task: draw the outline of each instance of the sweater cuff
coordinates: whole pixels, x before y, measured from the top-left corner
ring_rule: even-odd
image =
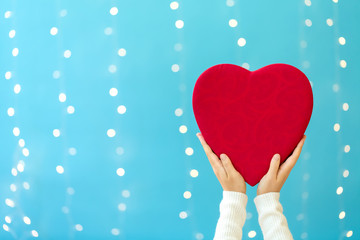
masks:
[[[238,210],[241,208],[245,208],[247,204],[248,198],[246,194],[240,192],[232,191],[223,191],[223,200],[227,202],[228,203],[234,203],[234,205],[233,205],[236,210]]]
[[[280,192],[270,192],[264,194],[258,195],[254,198],[254,202],[258,211],[261,209],[276,208],[276,207],[279,202],[280,196]]]

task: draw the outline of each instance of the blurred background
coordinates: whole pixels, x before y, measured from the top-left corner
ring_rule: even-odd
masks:
[[[241,0],[197,1],[145,1],[64,0],[42,1],[2,0],[0,6],[0,221],[0,239],[186,239],[205,240],[213,238],[219,214],[219,205],[222,198],[222,189],[196,136],[198,129],[192,110],[192,94],[195,83],[200,74],[208,68],[219,63],[237,64],[252,71],[273,63],[286,63],[301,69],[311,81],[314,97],[313,115],[306,132],[307,138],[299,160],[282,189],[280,200],[294,239],[360,239],[360,142],[358,137],[360,117],[360,67],[360,2],[356,0],[292,1]],[[248,185],[247,219],[243,229],[243,239],[263,239],[253,200],[257,190]]]

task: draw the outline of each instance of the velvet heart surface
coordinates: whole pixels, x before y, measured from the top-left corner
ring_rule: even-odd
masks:
[[[220,153],[227,154],[236,170],[240,173],[248,184],[252,186],[256,185],[267,172],[274,154],[279,153],[281,157],[280,165],[289,157],[303,136],[311,118],[313,106],[313,95],[311,85],[305,74],[294,66],[282,63],[276,63],[251,71],[237,65],[231,64],[220,64],[210,67],[201,74],[195,84],[192,99],[192,105],[196,122],[205,140],[220,160]]]

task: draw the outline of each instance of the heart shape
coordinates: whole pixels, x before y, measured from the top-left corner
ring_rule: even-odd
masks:
[[[220,64],[210,67],[201,74],[195,84],[193,93],[192,104],[195,118],[199,128],[205,140],[219,158],[222,152],[228,155],[237,171],[241,174],[247,183],[252,186],[256,185],[267,172],[274,154],[279,153],[281,158],[280,164],[284,162],[291,154],[303,136],[311,118],[313,106],[313,97],[311,85],[305,74],[294,66],[281,63],[277,63],[266,66],[254,71],[250,71],[234,64]]]

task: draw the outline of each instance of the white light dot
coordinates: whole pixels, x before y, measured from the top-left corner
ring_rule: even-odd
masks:
[[[248,236],[250,238],[254,238],[256,235],[256,231],[252,230],[253,231],[249,231]]]
[[[50,34],[52,35],[56,35],[58,33],[58,29],[56,27],[52,27],[50,30]]]
[[[77,151],[76,148],[71,147],[70,149],[69,147],[69,151],[68,149],[69,154],[73,156],[76,155]]]
[[[339,186],[341,187],[338,187],[336,191],[337,195],[341,195],[343,192],[343,187]]]
[[[339,43],[339,44],[344,45],[345,45],[346,41],[344,37],[341,37],[338,39]]]
[[[191,198],[191,194],[192,195],[190,191],[185,191],[183,195],[184,198],[187,199]]]
[[[71,105],[67,107],[67,113],[69,114],[73,114],[75,110],[74,106],[71,106]]]
[[[306,19],[305,21],[305,25],[309,27],[313,26],[312,25],[312,21],[310,19]]]
[[[31,224],[31,221],[29,217],[25,216],[23,218],[24,223],[28,225]]]
[[[20,147],[24,147],[25,146],[25,142],[24,139],[19,139],[19,145]]]
[[[53,136],[55,137],[59,137],[60,135],[60,130],[58,129],[54,129],[53,132]]]
[[[108,129],[107,132],[108,137],[114,137],[116,135],[116,131],[113,129]]]
[[[105,35],[111,35],[113,31],[114,30],[110,27],[106,27],[104,30]]]
[[[307,232],[303,232],[300,237],[302,239],[306,239],[308,236]]]
[[[118,8],[116,7],[112,7],[110,10],[110,14],[113,15],[117,15],[118,13]]]
[[[24,182],[23,185],[24,189],[29,190],[30,188],[30,184],[28,182]]]
[[[326,20],[327,25],[329,26],[333,26],[333,20],[329,18]]]
[[[9,231],[9,227],[5,224],[3,224],[3,228],[5,231]]]
[[[350,146],[348,145],[347,144],[344,148],[344,152],[347,153],[350,151]]]
[[[175,23],[176,28],[181,29],[184,27],[184,23],[183,20],[177,20]]]
[[[108,68],[108,70],[110,73],[114,73],[118,70],[117,69],[116,65],[112,65],[114,64],[110,65]]]
[[[180,133],[186,133],[187,131],[187,127],[185,125],[181,125],[179,128]]]
[[[15,205],[14,201],[8,198],[5,199],[5,204],[10,207],[14,207]]]
[[[301,48],[306,48],[307,46],[307,42],[305,40],[301,40],[303,41],[300,41],[300,44]]]
[[[23,160],[20,160],[17,166],[17,169],[19,172],[23,172],[24,170],[25,164]]]
[[[67,193],[70,195],[74,195],[75,191],[72,187],[68,187],[67,189]]]
[[[11,17],[12,13],[11,11],[6,11],[4,15],[4,19],[5,17],[6,19]]]
[[[348,170],[344,170],[343,175],[344,178],[347,178],[349,175],[349,171]]]
[[[347,232],[346,237],[351,237],[353,234],[353,230],[352,232],[351,230]]]
[[[119,107],[118,105],[117,112],[120,114],[124,114],[126,111],[126,107],[124,105],[120,105]]]
[[[65,206],[62,207],[62,211],[64,214],[68,214],[69,212],[69,208]]]
[[[338,0],[333,0],[334,3],[338,3]]]
[[[62,10],[61,10],[59,15],[61,16],[59,17],[65,17],[67,15],[67,11],[68,10],[64,9]]]
[[[175,111],[175,115],[179,117],[182,116],[183,112],[184,111],[180,108],[177,108]]]
[[[174,46],[174,50],[179,52],[180,51],[181,51],[183,47],[181,43],[176,43]]]
[[[14,93],[16,94],[20,93],[21,89],[21,88],[20,84],[16,84],[14,87]]]
[[[7,113],[9,116],[13,116],[15,113],[15,112],[14,108],[10,107],[9,109],[8,107]]]
[[[65,102],[66,100],[66,94],[64,93],[60,93],[59,96],[59,101],[61,102]]]
[[[303,61],[302,66],[304,68],[309,68],[310,66],[310,62],[308,61]]]
[[[19,136],[20,134],[20,129],[18,127],[14,127],[13,130],[14,137],[15,136]]]
[[[334,124],[333,128],[335,132],[338,132],[340,129],[340,125],[341,124],[338,123]]]
[[[333,84],[333,90],[334,92],[338,92],[340,87],[339,86],[338,84]]]
[[[339,214],[339,219],[344,219],[345,217],[345,211],[341,211]]]
[[[305,5],[307,6],[311,6],[311,1],[309,0],[305,0]]]
[[[76,223],[75,228],[77,231],[82,231],[83,230],[83,226],[81,224],[77,224]]]
[[[124,57],[126,54],[126,49],[122,48],[121,47],[118,51],[118,55],[122,57]]]
[[[309,195],[309,193],[307,192],[303,192],[302,194],[302,198],[305,199],[307,199]]]
[[[123,155],[124,153],[124,149],[121,147],[117,147],[116,149],[116,153],[119,155]]]
[[[245,62],[245,63],[242,64],[242,67],[248,70],[250,69],[250,65],[249,64]]]
[[[122,196],[125,198],[129,198],[130,196],[130,191],[128,190],[123,190],[122,192]]]
[[[19,53],[19,49],[18,48],[14,48],[12,51],[12,55],[15,57],[16,55],[17,57]]]
[[[349,107],[348,103],[344,103],[343,106],[342,106],[344,111],[348,111]]]
[[[69,50],[65,50],[64,53],[64,57],[66,58],[70,58],[71,56],[71,51]]]
[[[180,218],[183,219],[187,218],[188,214],[184,211],[181,211],[179,215]]]
[[[194,178],[198,177],[198,171],[196,169],[192,169],[190,172],[190,176]]]
[[[28,155],[29,157],[29,150],[27,148],[23,148],[22,151],[23,155],[27,157]]]
[[[173,11],[174,10],[178,9],[179,5],[179,3],[175,1],[170,3],[170,7]]]
[[[109,94],[112,96],[117,96],[118,92],[119,91],[115,88],[112,88],[109,90]]]
[[[233,7],[235,5],[235,1],[233,0],[227,0],[226,3],[227,6],[229,7]]]
[[[237,20],[233,19],[230,19],[229,22],[229,26],[232,27],[236,27],[238,24]]]
[[[308,181],[310,178],[310,174],[309,173],[305,173],[303,176],[303,180],[306,181]]]
[[[9,71],[8,70],[5,74],[5,79],[9,80],[10,78],[11,80],[12,75],[13,74]]]
[[[9,216],[5,216],[5,222],[9,223],[10,225],[11,221],[11,218]]]
[[[119,229],[115,228],[111,229],[111,234],[115,236],[119,235],[120,233]]]
[[[118,174],[116,175],[123,176],[125,174],[125,170],[122,168],[118,168],[116,172]]]
[[[9,33],[9,38],[14,38],[16,33],[16,31],[14,30],[10,30]]]
[[[174,72],[178,72],[180,69],[179,65],[178,64],[174,64],[171,66],[171,70]]]
[[[340,67],[345,68],[346,68],[347,64],[345,60],[340,60]]]
[[[244,38],[239,38],[237,42],[237,44],[241,47],[245,46],[246,43],[246,39]]]
[[[192,155],[194,151],[193,150],[191,147],[187,147],[185,150],[185,153],[190,156]]]
[[[17,176],[18,172],[15,168],[12,168],[11,172],[13,176]]]
[[[17,189],[16,185],[12,183],[11,185],[10,183],[10,190],[13,192],[15,192]]]
[[[39,235],[37,231],[36,230],[32,230],[31,233],[33,237],[38,237]]]
[[[56,166],[56,170],[59,174],[63,174],[64,173],[64,169],[61,165],[57,165],[59,166]]]
[[[56,70],[53,72],[53,78],[56,79],[60,78],[60,71]]]
[[[125,211],[126,209],[126,204],[124,203],[120,203],[118,206],[119,211]]]

